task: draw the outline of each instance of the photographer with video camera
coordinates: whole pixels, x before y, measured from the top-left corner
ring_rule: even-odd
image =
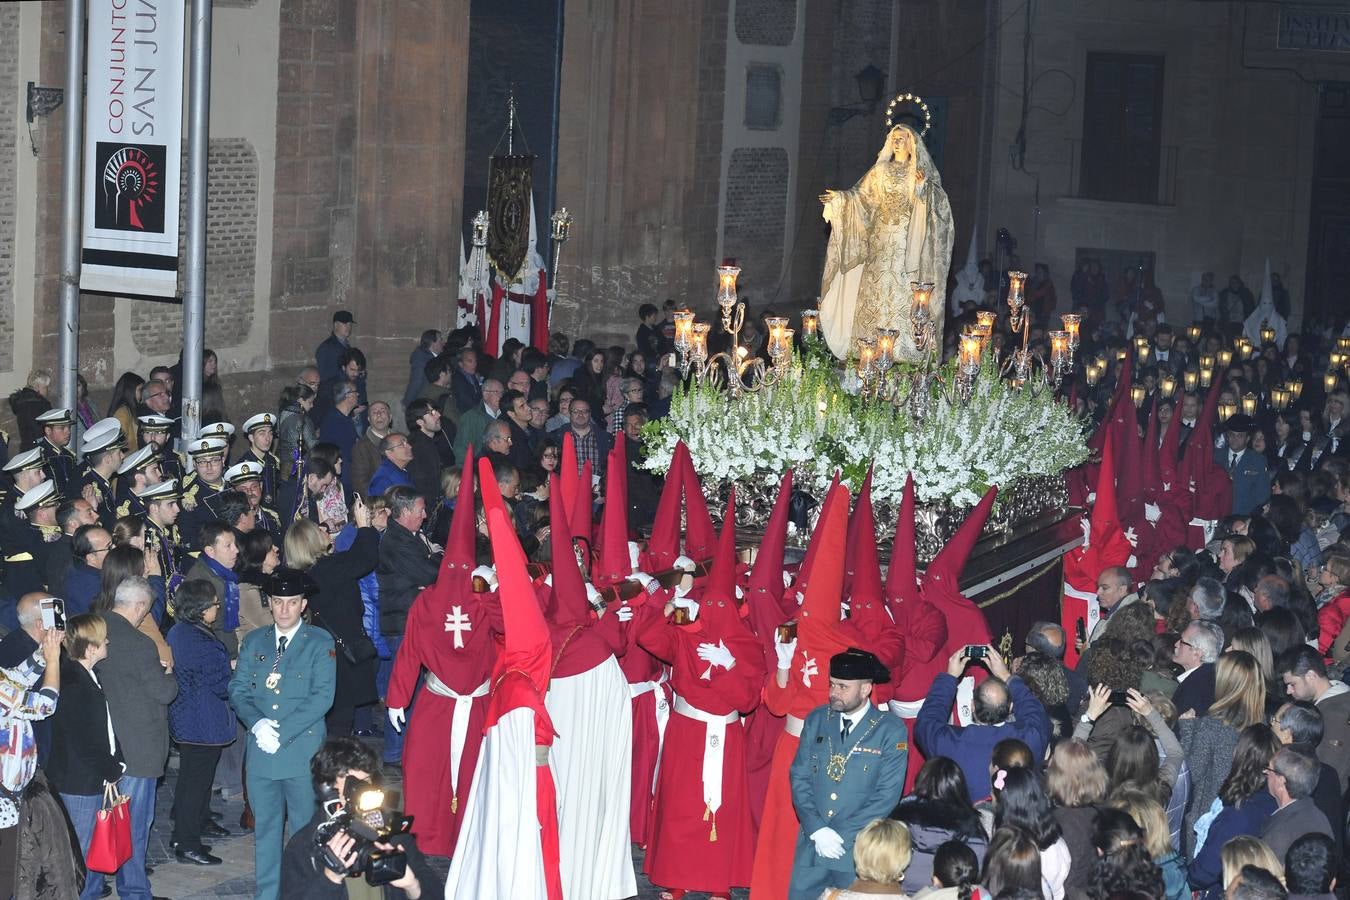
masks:
[[[384,789],[373,779],[380,767],[378,755],[356,737],[328,737],[310,764],[315,793],[320,804],[313,819],[293,834],[285,847],[282,863],[281,894],[289,900],[313,900],[348,897],[348,883],[357,878],[374,887],[378,896],[414,900],[422,896],[425,888],[439,883],[409,830],[412,821],[390,808]]]

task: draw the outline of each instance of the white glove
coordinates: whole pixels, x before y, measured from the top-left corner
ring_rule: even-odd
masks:
[[[660,588],[660,584],[653,577],[646,573],[641,571],[637,571],[628,576],[626,580],[634,581],[643,587],[643,589],[650,593]]]
[[[1157,504],[1151,503],[1145,503],[1144,509],[1146,520],[1150,523],[1155,523],[1159,521],[1161,517],[1161,509]]]
[[[267,719],[261,719],[250,729],[260,749],[269,754],[275,754],[280,748],[278,729],[280,724],[275,720]]]
[[[624,605],[617,608],[615,615],[620,622],[626,623],[631,621],[634,616],[634,609],[630,606]]]
[[[782,572],[783,587],[786,589],[791,585],[794,579],[792,575],[786,570]]]
[[[775,631],[774,648],[777,659],[777,665],[778,669],[783,670],[791,668],[792,661],[794,656],[797,645],[797,639],[795,638],[785,643],[780,640]]]
[[[686,609],[688,611],[690,621],[696,621],[699,613],[700,605],[697,601],[684,597],[678,597],[671,602],[674,607]]]
[[[403,731],[405,723],[405,708],[388,708],[387,712],[388,720],[395,731],[400,733]]]
[[[640,549],[636,541],[628,541],[628,548],[630,564],[630,568],[636,570],[639,564]]]
[[[599,590],[590,583],[586,581],[585,585],[588,604],[594,607],[602,598]]]
[[[831,828],[826,827],[817,830],[809,836],[814,844],[817,854],[825,859],[841,859],[844,854],[844,843],[842,837]]]
[[[487,582],[491,590],[496,590],[498,586],[498,580],[495,570],[492,566],[480,565],[473,570],[471,574],[471,578],[480,578]]]
[[[687,572],[693,572],[696,568],[696,564],[691,558],[681,555],[676,558],[673,564],[672,568],[681,570]]]
[[[735,659],[732,653],[725,645],[724,641],[719,641],[718,644],[706,643],[699,644],[697,648],[698,657],[716,667],[720,667],[729,670],[735,666]]]
[[[735,588],[735,596],[738,602],[739,601],[743,600],[745,595],[743,590],[738,584]]]

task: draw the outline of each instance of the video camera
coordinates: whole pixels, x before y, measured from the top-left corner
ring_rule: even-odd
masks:
[[[379,786],[367,780],[359,780],[348,775],[341,798],[331,787],[323,794],[324,808],[330,817],[316,828],[315,841],[327,868],[347,876],[364,876],[367,883],[373,886],[385,885],[398,880],[405,874],[407,865],[406,853],[399,848],[385,850],[376,846],[376,842],[389,843],[391,838],[410,831],[413,818],[402,816],[388,805],[386,792]],[[336,856],[328,845],[331,838],[343,830],[352,837],[355,858],[349,866]]]

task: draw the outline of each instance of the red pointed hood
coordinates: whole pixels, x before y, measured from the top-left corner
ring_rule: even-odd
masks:
[[[897,521],[897,527],[885,583],[885,596],[888,604],[894,605],[919,599],[916,557],[916,532],[914,486],[912,474],[908,472]]]
[[[693,466],[691,457],[686,455],[683,459],[684,471],[682,477],[686,516],[685,555],[697,562],[701,562],[711,558],[716,548],[717,536],[703,495],[701,482]]]
[[[606,470],[606,491],[600,526],[598,560],[593,564],[592,581],[597,588],[621,583],[633,572],[628,547],[628,521],[626,440],[620,434],[609,454]]]
[[[1161,490],[1163,480],[1159,455],[1158,436],[1159,423],[1158,412],[1159,403],[1155,402],[1152,407],[1142,449],[1142,486],[1145,494],[1155,494]]]
[[[1127,524],[1142,517],[1143,491],[1145,486],[1144,467],[1144,449],[1139,435],[1136,412],[1131,401],[1128,420],[1118,425],[1113,434],[1116,445],[1116,501],[1122,520]]]
[[[845,554],[847,539],[849,496],[848,488],[836,479],[825,499],[807,551],[815,550],[808,583],[803,588],[804,600],[799,613],[799,635],[805,645],[826,646],[839,639],[838,629],[843,589]]]
[[[1184,491],[1177,491],[1179,484],[1178,459],[1180,443],[1180,432],[1181,424],[1180,403],[1174,409],[1172,417],[1164,433],[1159,451],[1159,472],[1162,483],[1170,486],[1167,492],[1177,494],[1175,499],[1182,500],[1182,494],[1189,494]],[[1189,496],[1184,501],[1183,513],[1189,518]]]
[[[517,671],[526,675],[541,696],[547,689],[552,659],[550,635],[538,605],[531,580],[526,572],[525,556],[496,485],[490,464],[487,460],[479,460],[479,467],[487,521],[497,573],[505,636],[503,652],[498,657],[497,672]]]
[[[947,596],[960,596],[959,579],[989,516],[998,492],[997,485],[990,488],[981,500],[970,512],[952,537],[925,570],[922,581],[925,592],[935,590]]]
[[[592,547],[593,509],[592,476],[592,464],[588,459],[583,466],[575,488],[575,492],[567,511],[567,519],[572,536],[584,542],[586,552],[590,553]],[[563,495],[566,500],[566,492],[564,488]]]
[[[651,534],[643,560],[644,570],[650,573],[669,570],[680,553],[680,529],[683,476],[683,467],[679,460],[680,455],[688,456],[688,451],[682,441],[677,443],[654,518]]]
[[[563,501],[557,474],[550,479],[550,548],[552,583],[546,610],[550,623],[557,625],[581,625],[591,622],[591,613],[584,580],[578,567],[572,538],[569,532],[562,508]]]
[[[779,493],[767,523],[756,557],[749,574],[746,593],[749,599],[761,594],[770,597],[776,605],[780,602],[784,591],[783,574],[786,539],[793,485],[793,472],[790,468],[782,477]]]
[[[557,470],[561,479],[562,498],[564,502],[564,508],[570,513],[574,506],[578,490],[579,474],[580,469],[577,461],[574,438],[570,431],[564,431],[560,459]]]
[[[883,591],[879,559],[877,551],[875,519],[871,497],[872,469],[869,468],[847,530],[847,556],[845,582],[845,594],[849,597],[851,605],[864,601],[880,602],[883,597]]]
[[[705,621],[714,634],[725,634],[727,628],[741,627],[738,602],[736,596],[736,575],[737,571],[735,513],[735,492],[733,487],[729,495],[722,527],[710,572],[705,580],[700,597],[700,621]]]
[[[796,578],[794,582],[794,589],[804,595],[809,584],[817,558],[821,551],[816,536],[820,529],[819,523],[825,512],[825,505],[833,501],[837,502],[841,485],[839,473],[836,471],[822,503],[821,511],[817,519],[817,525],[810,538],[803,559],[799,565]],[[845,547],[841,546],[839,551],[843,552]],[[847,508],[844,515],[847,522]],[[847,489],[843,493],[847,498]]]
[[[1132,379],[1132,355],[1127,354],[1117,373],[1117,379],[1106,415],[1097,429],[1087,442],[1089,449],[1099,451],[1105,443],[1106,432],[1117,428],[1123,416],[1133,416],[1134,409],[1130,394]]]

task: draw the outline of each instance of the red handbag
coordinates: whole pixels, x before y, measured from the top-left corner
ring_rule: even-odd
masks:
[[[128,797],[119,793],[115,783],[105,783],[103,807],[98,811],[89,847],[85,855],[86,866],[89,870],[106,874],[113,874],[132,857],[132,840]]]

